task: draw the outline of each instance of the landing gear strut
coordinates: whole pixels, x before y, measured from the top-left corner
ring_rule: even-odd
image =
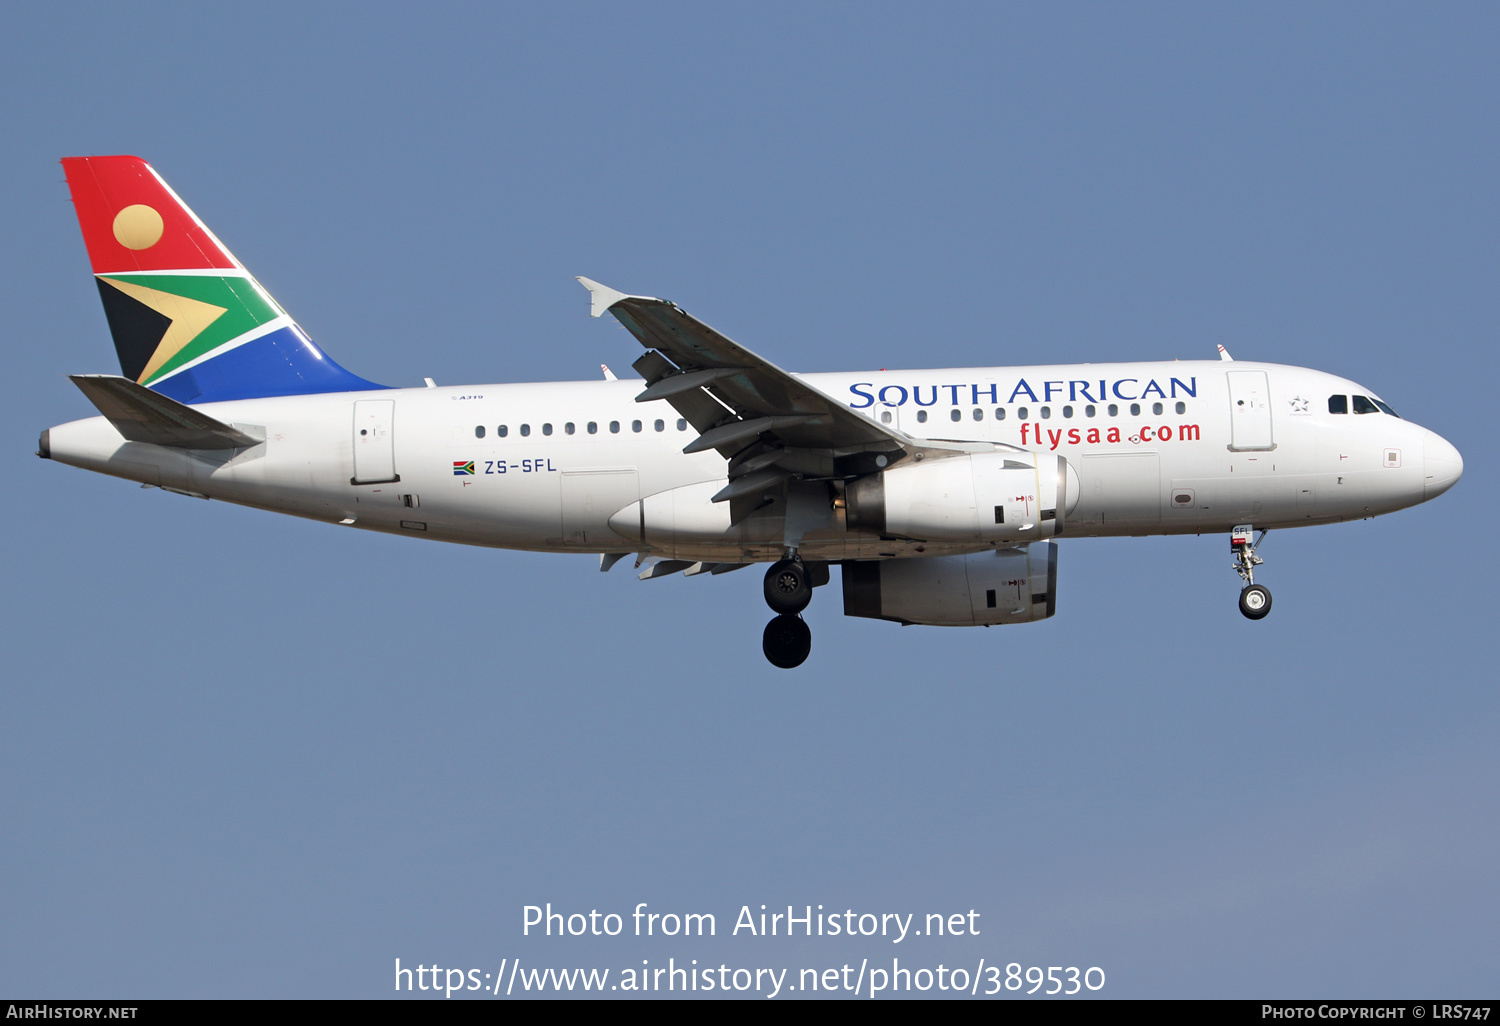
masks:
[[[783,559],[771,565],[765,576],[764,593],[767,604],[777,615],[767,625],[763,634],[763,651],[768,661],[779,668],[790,669],[802,664],[809,655],[811,647],[811,630],[799,615],[810,603],[814,586],[828,583],[827,563],[805,564],[795,550],[790,550]]]
[[[1239,598],[1239,607],[1242,614],[1249,619],[1258,620],[1269,614],[1272,602],[1270,590],[1254,583],[1254,569],[1265,561],[1255,553],[1259,545],[1264,540],[1268,531],[1262,530],[1258,539],[1254,537],[1253,525],[1234,526],[1231,537],[1231,549],[1235,560],[1233,567],[1245,583]]]

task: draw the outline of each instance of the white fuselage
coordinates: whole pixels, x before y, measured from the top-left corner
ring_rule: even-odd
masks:
[[[727,461],[714,450],[685,456],[681,450],[696,435],[665,401],[634,403],[642,382],[622,380],[380,390],[202,404],[197,409],[267,440],[249,449],[202,452],[125,441],[107,419],[96,417],[51,428],[43,447],[59,462],[196,495],[358,527],[459,543],[532,550],[588,552],[644,551],[674,558],[730,562],[776,559],[782,555],[779,522],[729,524],[729,504],[708,501],[727,481]],[[1451,486],[1463,468],[1454,446],[1426,428],[1384,413],[1330,413],[1329,396],[1372,396],[1352,381],[1313,370],[1252,362],[1184,362],[811,374],[800,378],[838,400],[917,439],[996,443],[1063,456],[1076,473],[1064,537],[1222,532],[1237,524],[1282,528],[1369,517],[1420,503]],[[848,532],[837,507],[801,543],[806,558],[832,560],[949,553],[976,548]],[[669,523],[647,535],[620,522],[621,510],[668,509]],[[673,504],[636,505],[644,498],[671,492]]]

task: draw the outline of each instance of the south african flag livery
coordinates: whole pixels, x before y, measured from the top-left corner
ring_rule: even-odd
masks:
[[[133,156],[71,157],[62,161],[123,374],[180,402],[196,402],[324,392],[367,390],[381,387],[349,373],[324,354],[145,161]]]
[[[470,476],[476,474],[476,462],[472,461],[453,461],[453,472],[454,476]]]

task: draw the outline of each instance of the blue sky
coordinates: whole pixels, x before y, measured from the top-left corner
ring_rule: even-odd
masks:
[[[384,996],[395,961],[492,970],[506,957],[531,965],[629,967],[644,960],[824,968],[862,959],[1102,966],[1108,996],[1468,996],[1492,992],[1500,948],[1495,561],[1487,530],[1496,502],[1489,390],[1496,376],[1498,14],[1492,5],[453,5],[25,5],[3,11],[3,290],[12,359],[0,404],[0,465],[18,500],[5,536],[0,711],[0,993],[34,996]],[[117,369],[57,158],[115,151],[144,155],[339,363],[384,384],[564,380],[627,367],[640,350],[617,326],[589,319],[579,273],[628,291],[667,296],[776,363],[803,371],[1212,357],[1218,343],[1240,357],[1311,366],[1357,379],[1464,452],[1465,480],[1434,503],[1373,521],[1273,534],[1263,550],[1276,610],[1258,625],[1241,619],[1224,537],[1066,541],[1056,618],[1004,631],[911,628],[841,617],[836,589],[813,601],[814,654],[796,674],[763,663],[759,573],[643,582],[588,559],[425,545],[173,496],[34,459],[40,429],[93,412],[64,375]],[[903,913],[980,911],[981,936],[887,942],[724,937],[742,904]],[[705,941],[521,937],[523,905],[716,913],[721,936]]]

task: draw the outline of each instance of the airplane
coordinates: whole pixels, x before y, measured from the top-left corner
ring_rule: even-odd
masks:
[[[632,365],[642,380],[620,380],[605,367],[603,380],[391,388],[355,376],[327,356],[143,159],[98,155],[62,161],[122,373],[70,377],[101,415],[42,431],[38,456],[183,495],[221,500],[358,529],[471,545],[598,556],[603,572],[632,554],[640,577],[715,575],[765,563],[764,598],[774,615],[763,631],[763,653],[774,666],[791,669],[809,657],[812,635],[801,613],[839,565],[845,614],[919,625],[990,626],[1040,621],[1056,613],[1059,538],[1229,532],[1242,615],[1257,621],[1271,611],[1271,592],[1253,577],[1266,531],[1368,518],[1425,502],[1453,487],[1464,470],[1459,451],[1436,433],[1405,420],[1366,386],[1316,369],[1234,360],[1221,345],[1216,360],[793,374],[739,345],[667,300],[620,292],[583,277],[594,318],[609,312],[646,350]]]

